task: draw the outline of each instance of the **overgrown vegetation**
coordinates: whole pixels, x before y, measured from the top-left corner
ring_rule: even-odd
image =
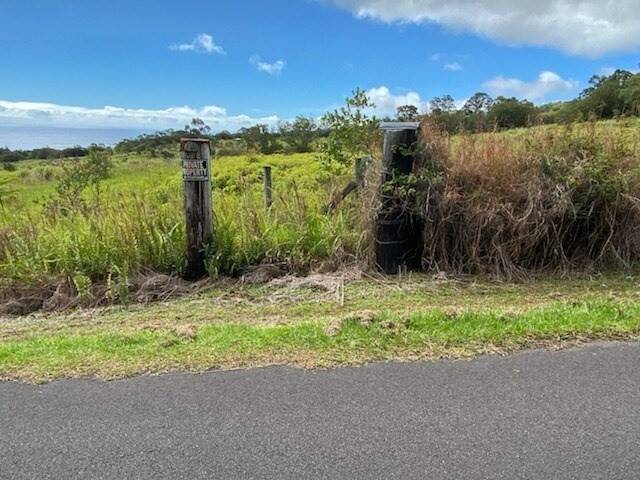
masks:
[[[487,273],[509,278],[537,270],[588,268],[631,268],[640,258],[640,136],[638,131],[628,130],[621,124],[592,124],[532,129],[514,134],[463,135],[450,139],[425,123],[422,141],[426,145],[425,166],[419,171],[415,207],[425,224],[423,261],[425,268],[462,272]]]
[[[447,135],[437,117],[450,111],[452,98],[440,98],[431,116],[423,119],[422,143],[411,147],[423,159],[419,169],[390,186],[424,227],[422,264],[425,270],[488,274],[502,278],[521,278],[537,271],[597,270],[634,267],[640,254],[640,130],[635,119],[547,126],[505,132]],[[181,274],[184,263],[184,232],[179,161],[175,153],[152,156],[145,148],[155,148],[155,141],[175,150],[174,135],[207,136],[211,131],[197,118],[184,131],[159,133],[153,140],[122,144],[114,151],[90,148],[85,156],[55,161],[23,161],[13,170],[0,173],[0,303],[10,301],[18,294],[39,309],[50,301],[33,290],[62,298],[77,296],[91,298],[93,302],[127,301],[141,271]],[[287,270],[301,272],[354,262],[371,265],[373,217],[379,207],[380,147],[377,119],[370,116],[371,101],[358,89],[342,108],[326,115],[321,123],[331,127],[319,145],[319,153],[217,156],[214,167],[215,244],[208,252],[208,270],[211,276],[242,274],[248,267],[263,263],[286,265]],[[360,191],[335,208],[327,208],[352,177],[354,159],[372,153],[377,161],[368,173],[368,191]],[[281,129],[290,151],[310,149],[318,137],[318,126],[310,119],[300,118]],[[237,139],[253,150],[264,150],[283,141],[262,127],[243,131]],[[488,125],[498,102],[478,93],[464,107]],[[267,213],[262,203],[261,172],[265,164],[274,167],[274,207]],[[421,118],[415,108],[404,108],[399,112],[405,121]],[[589,99],[603,86],[596,81]],[[129,153],[143,145],[146,154]]]
[[[504,352],[533,345],[555,345],[601,338],[636,338],[640,333],[635,267],[640,257],[640,121],[630,118],[509,129],[530,120],[531,104],[511,99],[495,100],[478,93],[463,108],[472,133],[457,127],[451,98],[442,97],[427,118],[409,106],[399,109],[399,119],[422,122],[420,143],[403,147],[417,157],[412,173],[382,183],[378,124],[365,93],[357,90],[344,107],[324,116],[325,132],[311,119],[300,118],[275,133],[261,125],[232,134],[211,135],[206,124],[196,119],[185,130],[142,137],[114,149],[91,148],[85,155],[55,160],[24,160],[0,172],[0,314],[24,315],[40,309],[52,311],[69,307],[123,304],[103,312],[39,316],[37,322],[18,317],[0,322],[0,377],[37,381],[79,375],[116,376],[181,369],[200,370],[287,362],[300,365],[331,365],[394,358],[464,357],[487,352]],[[187,284],[176,279],[184,267],[185,238],[177,136],[213,137],[217,155],[214,161],[215,244],[208,249],[207,267],[211,277],[249,275],[263,268],[276,268],[275,281],[259,287],[230,282]],[[345,286],[341,276],[302,280],[285,274],[332,271],[355,262],[354,272],[366,271],[372,260],[374,218],[380,210],[380,192],[397,200],[423,230],[418,241],[425,271],[481,275],[466,283],[446,280],[448,275],[391,280],[377,277]],[[355,159],[373,153],[374,162],[356,194],[335,205],[335,196],[352,178]],[[557,274],[568,277],[589,272],[596,279],[495,285],[488,278],[528,280]],[[263,207],[261,171],[266,164],[273,168],[274,204],[268,211]],[[206,294],[166,303],[173,292],[192,294],[210,286]],[[581,99],[590,101],[611,85],[605,81]],[[159,300],[164,302],[140,311],[126,304]],[[627,278],[600,276],[608,269],[624,269]]]
[[[57,166],[47,166],[52,178],[31,177],[44,166],[37,164],[26,164],[14,172],[5,172],[1,178],[9,180],[14,192],[3,197],[6,208],[0,210],[0,303],[23,297],[35,302],[34,308],[41,308],[50,296],[66,297],[84,294],[97,296],[90,303],[106,300],[126,301],[128,288],[138,273],[148,271],[179,274],[183,269],[185,245],[179,161],[137,156],[109,155],[97,153],[79,160],[69,160]],[[356,259],[365,248],[356,208],[347,208],[330,216],[323,213],[332,191],[340,186],[341,179],[328,178],[313,154],[219,157],[214,166],[214,191],[216,246],[211,252],[208,263],[210,275],[242,273],[247,266],[262,263],[284,262],[291,269],[305,271],[326,261],[333,262]],[[274,168],[274,205],[270,212],[263,210],[261,180],[262,166],[269,164]]]

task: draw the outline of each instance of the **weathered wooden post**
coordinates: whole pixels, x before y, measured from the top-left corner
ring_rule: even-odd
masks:
[[[394,274],[416,263],[417,236],[416,229],[412,222],[411,213],[406,211],[406,207],[401,200],[391,194],[382,192],[382,207],[378,214],[376,230],[376,261],[379,268],[385,273]],[[415,156],[410,148],[415,146],[418,140],[417,133],[419,122],[387,122],[380,124],[384,134],[383,161],[383,183],[393,182],[400,175],[408,175],[413,172]]]
[[[271,170],[272,170],[270,166],[265,166],[263,170],[264,195],[264,202],[265,210],[269,211],[272,205],[272,177]]]
[[[355,182],[358,188],[362,188],[366,187],[366,175],[369,168],[372,162],[372,156],[367,156],[356,159],[354,166],[354,174]]]
[[[184,207],[186,220],[187,262],[183,277],[188,280],[196,280],[206,276],[206,248],[213,240],[213,228],[212,195],[210,165],[210,142],[206,139],[185,138],[180,141],[180,150],[183,170],[184,192]]]

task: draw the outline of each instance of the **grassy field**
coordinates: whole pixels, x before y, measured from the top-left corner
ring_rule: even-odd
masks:
[[[547,278],[521,284],[498,283],[474,278],[446,279],[414,274],[400,279],[365,277],[345,283],[344,303],[335,296],[340,274],[298,278],[288,278],[265,285],[219,284],[193,296],[147,306],[139,305],[5,319],[0,322],[0,378],[38,382],[70,377],[95,376],[109,379],[138,374],[240,368],[279,364],[322,367],[395,359],[467,358],[481,354],[507,353],[522,348],[568,346],[595,339],[636,339],[640,333],[640,301],[637,277],[613,275],[588,279]]]
[[[640,132],[637,119],[570,126],[554,126],[429,141],[439,170],[427,173],[435,191],[406,189],[416,209],[432,227],[427,242],[429,268],[470,273],[487,273],[509,277],[530,269],[562,267],[568,269],[590,262],[629,266],[637,258],[636,203],[640,190]],[[115,155],[113,174],[100,185],[99,193],[87,189],[62,210],[56,188],[64,172],[58,161],[20,161],[15,172],[0,171],[0,184],[8,179],[10,192],[0,193],[0,276],[10,289],[66,282],[71,290],[87,290],[86,285],[110,283],[116,298],[132,276],[144,269],[173,274],[183,269],[185,247],[180,170],[177,154],[173,159]],[[221,157],[213,165],[216,242],[209,251],[208,266],[210,274],[236,274],[247,266],[264,262],[283,262],[301,272],[330,261],[337,264],[368,259],[372,248],[370,225],[372,210],[354,197],[330,214],[324,211],[331,198],[350,179],[327,172],[315,154]],[[262,206],[261,175],[263,165],[273,166],[275,204],[268,214]],[[434,205],[418,204],[426,199]]]
[[[640,250],[640,141],[635,120],[451,138],[435,137],[426,142],[439,170],[429,170],[429,196],[411,193],[429,226],[426,257],[430,270],[449,272],[450,277],[414,274],[398,279],[359,271],[371,254],[370,216],[365,195],[351,197],[336,212],[326,213],[327,202],[350,179],[329,174],[314,154],[224,157],[216,159],[213,169],[216,240],[208,254],[209,286],[200,293],[164,300],[173,290],[137,299],[136,288],[159,272],[176,275],[185,263],[180,166],[177,159],[115,155],[112,175],[95,190],[87,189],[63,210],[57,188],[65,170],[59,162],[21,161],[15,171],[0,171],[0,181],[11,179],[0,206],[0,303],[20,313],[21,301],[34,302],[39,313],[17,316],[0,313],[0,378],[34,381],[89,375],[109,378],[177,370],[199,371],[276,364],[322,367],[392,359],[465,357],[486,353],[501,353],[534,346],[563,346],[596,339],[636,339],[640,333],[637,263]],[[280,263],[289,273],[330,272],[309,277],[287,277],[261,285],[247,285],[236,278],[247,266]],[[263,165],[273,166],[275,206],[268,213],[262,206],[261,173]],[[71,305],[112,305],[101,309],[63,310]],[[335,268],[347,275],[343,303],[338,291],[342,281]],[[490,279],[509,278],[515,272],[521,283],[501,283]]]
[[[113,157],[115,168],[111,177],[101,184],[99,198],[92,192],[83,192],[83,207],[65,214],[56,209],[56,185],[62,173],[62,167],[54,162],[30,161],[20,164],[15,172],[0,172],[0,179],[11,179],[10,194],[5,194],[0,211],[0,276],[24,284],[79,278],[83,284],[111,279],[126,283],[129,275],[144,268],[165,273],[179,273],[183,265],[184,251],[184,233],[180,166],[178,159],[166,160],[133,155]],[[216,219],[216,245],[209,264],[210,273],[233,273],[242,267],[266,260],[281,261],[303,266],[332,257],[356,254],[361,231],[354,229],[359,220],[348,209],[328,217],[323,211],[333,191],[341,186],[341,179],[333,179],[323,173],[314,154],[224,157],[216,159],[214,167],[214,200]],[[262,206],[261,175],[263,165],[273,166],[274,206],[267,214]]]

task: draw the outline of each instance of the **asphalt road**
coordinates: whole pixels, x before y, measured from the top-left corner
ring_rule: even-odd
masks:
[[[144,478],[226,479],[294,479],[313,478],[374,479],[640,479],[640,345],[612,343],[559,352],[528,352],[504,358],[486,357],[471,361],[389,364],[315,372],[284,368],[273,368],[201,375],[172,375],[136,378],[117,382],[65,381],[43,386],[0,382],[0,479],[113,479]]]

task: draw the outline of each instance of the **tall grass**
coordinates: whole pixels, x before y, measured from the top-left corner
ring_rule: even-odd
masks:
[[[121,162],[120,171],[98,198],[91,192],[85,192],[85,197],[76,210],[57,209],[55,195],[36,205],[16,199],[15,208],[6,208],[0,212],[0,275],[5,285],[34,284],[51,281],[83,279],[83,283],[108,281],[146,269],[164,273],[180,273],[184,265],[185,239],[179,166],[175,165],[152,183],[140,180],[136,171],[146,166],[136,166],[137,159]],[[285,262],[293,269],[305,269],[324,260],[357,258],[360,238],[355,208],[347,208],[329,216],[323,211],[337,183],[321,176],[312,156],[253,157],[230,162],[224,159],[214,166],[216,177],[214,181],[215,243],[208,250],[208,266],[211,274],[238,274],[244,267],[264,262]],[[274,205],[268,212],[263,208],[260,173],[267,162],[274,165],[275,191]]]
[[[630,135],[628,130],[617,124],[609,124],[604,128],[593,123],[576,126],[532,129],[518,134],[467,135],[449,139],[426,124],[423,128],[423,140],[427,148],[428,170],[430,175],[436,172],[437,181],[430,197],[420,205],[422,217],[426,220],[424,262],[426,268],[492,274],[508,278],[543,269],[607,268],[631,267],[640,257],[640,132]]]
[[[404,190],[412,191],[416,213],[424,223],[424,269],[490,274],[510,279],[537,270],[588,268],[631,267],[640,257],[640,133],[616,123],[572,127],[545,127],[507,134],[466,135],[449,138],[424,124],[422,135],[425,153],[419,182]],[[51,208],[58,166],[33,164],[2,175],[16,180],[14,198],[5,201],[0,209],[0,300],[12,297],[19,287],[53,285],[63,282],[78,294],[98,282],[126,289],[129,277],[145,270],[175,274],[183,269],[185,244],[179,162],[135,157],[116,158],[116,174],[101,187],[99,199],[85,191],[81,209],[72,212]],[[326,207],[336,190],[344,186],[347,178],[331,178],[313,155],[273,155],[216,159],[214,170],[215,243],[209,247],[207,266],[211,275],[240,273],[248,266],[266,262],[282,262],[301,272],[321,263],[364,259],[372,250],[371,220],[376,215],[375,193],[348,199],[335,211],[327,214]],[[262,203],[261,172],[265,164],[274,166],[274,206],[266,212]],[[46,168],[49,173],[39,183],[21,170]],[[380,171],[373,168],[371,176],[380,176]],[[32,186],[41,194],[34,198]]]

